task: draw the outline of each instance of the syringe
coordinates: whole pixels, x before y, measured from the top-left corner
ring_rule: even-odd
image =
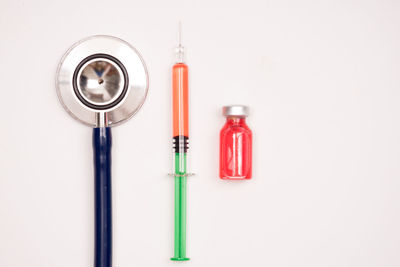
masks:
[[[176,49],[176,62],[172,70],[172,81],[173,129],[174,168],[175,190],[175,225],[174,256],[170,260],[177,261],[186,261],[190,259],[186,257],[186,197],[187,171],[187,154],[189,138],[189,129],[188,125],[189,121],[188,114],[189,109],[188,102],[188,66],[184,62],[184,49],[181,43],[181,24],[179,24],[179,44]]]

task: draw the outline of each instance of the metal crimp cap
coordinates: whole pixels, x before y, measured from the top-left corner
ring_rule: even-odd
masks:
[[[238,117],[245,117],[249,116],[249,110],[248,106],[242,105],[232,105],[228,106],[224,106],[222,110],[223,115],[227,117],[233,116]]]

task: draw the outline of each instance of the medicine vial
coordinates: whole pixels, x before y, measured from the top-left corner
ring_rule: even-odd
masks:
[[[223,114],[226,118],[226,122],[220,132],[220,178],[226,180],[240,180],[251,179],[252,175],[252,132],[246,123],[246,118],[249,114],[249,109],[247,106],[239,105],[223,106]]]

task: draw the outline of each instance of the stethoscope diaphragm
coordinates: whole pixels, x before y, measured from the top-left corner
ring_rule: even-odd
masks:
[[[86,38],[74,44],[64,55],[58,67],[56,79],[56,87],[59,98],[64,107],[70,115],[79,121],[87,125],[94,127],[99,126],[99,117],[106,118],[106,125],[111,126],[121,123],[128,119],[140,109],[146,97],[148,88],[148,76],[146,67],[142,58],[135,48],[128,43],[116,37],[99,35]]]

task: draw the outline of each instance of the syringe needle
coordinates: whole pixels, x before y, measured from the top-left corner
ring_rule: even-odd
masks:
[[[179,42],[179,46],[182,46],[182,24],[180,20],[179,22],[179,36],[178,40]]]
[[[178,46],[176,48],[176,63],[184,63],[184,47],[182,45],[182,25],[181,21],[179,21],[178,38]]]

